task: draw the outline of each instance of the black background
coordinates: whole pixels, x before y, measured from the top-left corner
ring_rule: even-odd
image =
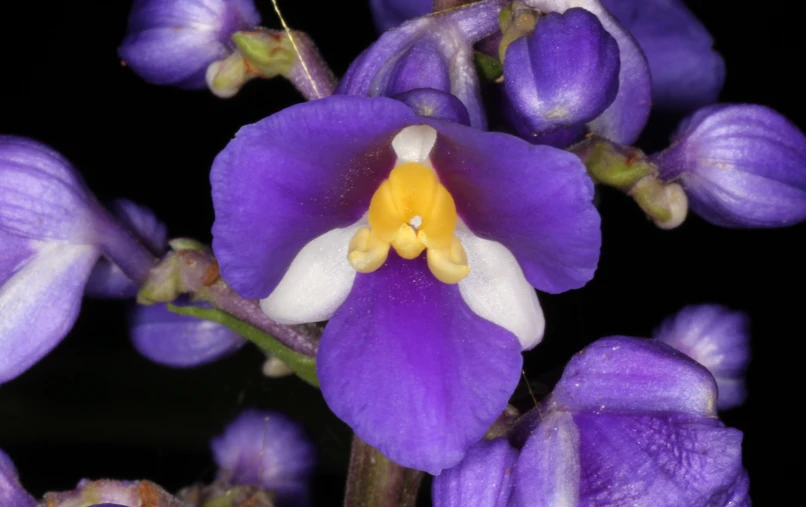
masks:
[[[0,445],[17,463],[23,483],[35,494],[72,488],[81,477],[148,478],[171,490],[212,476],[214,469],[206,443],[245,405],[282,409],[305,423],[317,445],[321,460],[316,479],[316,505],[340,505],[349,447],[350,431],[328,411],[318,392],[294,378],[275,380],[261,377],[261,354],[251,346],[225,360],[193,370],[173,370],[150,363],[135,352],[127,339],[125,303],[87,300],[75,328],[56,350],[18,379],[0,387]],[[123,38],[130,1],[3,2],[0,8],[0,133],[29,136],[52,145],[72,160],[101,199],[125,197],[151,207],[168,225],[171,236],[191,236],[207,242],[213,217],[207,176],[212,159],[239,127],[301,100],[293,88],[282,80],[252,82],[234,99],[220,100],[207,93],[150,86],[121,65],[115,51]],[[657,231],[630,200],[617,193],[605,191],[601,197],[604,245],[596,279],[581,290],[541,299],[549,324],[543,344],[526,356],[526,374],[534,383],[552,383],[570,356],[595,338],[613,334],[647,336],[665,315],[688,303],[717,302],[748,312],[752,319],[753,360],[749,372],[749,399],[743,407],[722,414],[724,422],[745,432],[744,461],[751,477],[751,493],[756,505],[793,505],[798,480],[787,475],[803,469],[802,417],[796,414],[802,403],[804,285],[803,225],[781,230],[736,231],[716,228],[693,216],[678,231]],[[801,127],[806,127],[801,64],[806,37],[799,16],[746,1],[726,2],[711,0],[692,7],[712,33],[729,69],[722,101],[761,103],[777,109]],[[311,34],[338,75],[344,73],[351,59],[375,38],[366,2],[286,1],[280,3],[290,25]],[[257,1],[266,27],[279,27],[269,1]],[[527,409],[530,400],[522,384],[513,399]]]

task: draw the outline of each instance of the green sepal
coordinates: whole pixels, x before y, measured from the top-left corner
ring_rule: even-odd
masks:
[[[656,171],[639,150],[615,146],[607,140],[594,138],[578,144],[585,151],[583,160],[590,175],[596,182],[620,189],[628,189],[644,177]]]
[[[247,62],[264,77],[269,78],[279,75],[287,76],[298,61],[298,57],[293,45],[287,33],[281,31],[262,29],[260,30],[236,32],[232,35],[232,39],[243,59]]]
[[[482,80],[490,81],[494,81],[500,78],[503,74],[503,67],[500,61],[495,58],[480,52],[475,52],[474,57],[475,66],[479,75]]]
[[[316,388],[320,386],[316,373],[316,359],[297,352],[283,345],[272,336],[229,314],[217,309],[209,309],[192,306],[179,306],[168,304],[166,308],[177,314],[190,316],[218,323],[224,325],[250,341],[266,352],[270,353],[282,361],[302,379]]]

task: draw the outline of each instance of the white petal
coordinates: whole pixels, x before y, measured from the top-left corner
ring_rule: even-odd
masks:
[[[398,133],[392,141],[392,145],[399,160],[398,163],[409,162],[418,162],[423,163],[428,159],[437,139],[437,133],[434,128],[427,125],[413,125],[405,128]]]
[[[476,314],[514,333],[521,343],[523,349],[530,349],[537,345],[542,339],[545,327],[545,320],[535,290],[525,278],[521,268],[514,256],[508,249],[499,243],[477,237],[472,232],[460,227],[455,231],[466,251],[470,268],[470,274],[459,283],[460,292],[464,300]]]
[[[268,317],[282,324],[296,324],[316,322],[329,319],[346,298],[352,287],[356,272],[347,259],[349,242],[359,227],[364,226],[366,222],[363,220],[347,228],[332,230],[310,241],[297,255],[279,284],[269,296],[261,301],[261,308]]]

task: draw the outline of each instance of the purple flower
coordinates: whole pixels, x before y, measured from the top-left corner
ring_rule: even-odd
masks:
[[[21,485],[18,478],[16,469],[10,458],[0,449],[0,505],[11,507],[36,507],[36,501]]]
[[[336,89],[337,94],[373,97],[382,96],[394,98],[408,104],[417,114],[465,124],[484,129],[487,123],[482,103],[479,80],[475,68],[473,43],[484,35],[476,32],[484,25],[498,26],[493,15],[497,12],[488,6],[480,5],[452,11],[442,14],[415,19],[394,30],[385,33],[353,62]]]
[[[129,233],[118,225],[87,190],[80,177],[66,160],[48,147],[27,139],[6,136],[0,138],[0,313],[3,317],[0,321],[0,383],[10,380],[22,373],[55,347],[71,328],[78,314],[84,289],[93,267],[102,253],[121,266],[128,275],[142,281],[147,274],[153,260]]]
[[[275,492],[279,506],[286,505],[296,507],[306,504],[309,491],[309,479],[315,464],[315,450],[301,426],[281,413],[251,409],[244,411],[228,425],[223,434],[212,440],[211,445],[215,460],[219,468],[218,479],[231,484],[256,486]]]
[[[188,89],[205,88],[208,67],[215,62],[222,61],[235,52],[235,47],[230,37],[237,31],[255,28],[260,22],[260,16],[252,0],[135,0],[129,19],[128,32],[118,51],[124,62],[146,81],[160,85],[173,85]]]
[[[727,506],[750,506],[747,475],[741,464],[741,432],[726,427],[715,417],[716,387],[709,371],[659,341],[625,337],[610,337],[599,340],[576,355],[566,367],[562,377],[546,402],[524,416],[509,439],[521,451],[515,460],[505,439],[478,443],[468,454],[470,460],[434,479],[434,504],[441,507],[592,505],[636,505],[704,507]],[[503,487],[492,502],[462,503],[445,492],[462,491],[465,498],[482,498],[494,483]]]
[[[712,49],[713,41],[707,30],[689,10],[681,0],[601,0],[603,4],[637,40],[648,61],[652,79],[652,96],[653,106],[662,109],[686,112],[716,101],[724,83],[725,65],[720,55]]]
[[[214,322],[177,314],[168,310],[164,304],[156,304],[151,306],[137,306],[133,311],[131,319],[131,339],[137,351],[154,362],[168,366],[181,368],[194,367],[212,362],[235,352],[245,344],[245,339],[225,326]]]
[[[381,32],[394,28],[406,21],[414,18],[426,15],[432,11],[433,0],[370,0],[370,5],[377,30]]]
[[[505,87],[510,119],[520,136],[535,143],[555,144],[546,141],[546,135],[556,137],[558,132],[570,130],[570,140],[560,135],[559,147],[565,146],[585,135],[583,125],[598,118],[616,98],[619,86],[619,48],[617,42],[603,27],[596,16],[583,9],[575,8],[561,13],[551,12],[539,19],[533,32],[512,42],[507,48],[504,63]]]
[[[764,106],[752,105],[714,105],[699,110],[682,122],[673,136],[670,147],[652,157],[664,182],[679,181],[686,191],[692,210],[711,223],[726,227],[780,227],[790,225],[806,219],[806,138],[801,131],[776,112]]]
[[[242,130],[215,160],[211,175],[216,216],[213,247],[224,278],[244,297],[263,298],[262,309],[271,319],[288,324],[330,320],[322,336],[317,363],[322,392],[331,409],[354,429],[360,438],[404,466],[436,473],[459,462],[468,446],[479,440],[502,410],[519,379],[522,349],[533,348],[543,336],[544,320],[533,287],[553,293],[583,286],[595,272],[600,246],[599,216],[592,204],[592,184],[578,158],[552,147],[532,145],[506,134],[485,133],[464,126],[414,115],[405,105],[391,99],[335,96],[287,109]]]
[[[512,49],[508,48],[504,61],[504,80],[509,101],[514,109],[515,126],[531,140],[536,130],[552,135],[551,142],[557,144],[573,141],[575,135],[588,130],[620,144],[631,145],[638,137],[647,121],[651,105],[651,82],[646,59],[633,38],[597,0],[523,0],[537,18],[535,31],[522,40],[516,40]],[[557,132],[542,131],[552,125],[569,129],[573,135],[557,137]],[[538,91],[551,97],[546,104],[534,97]],[[618,45],[618,62],[613,54],[612,41]],[[582,13],[583,9],[597,18],[598,23]],[[612,73],[618,71],[618,83],[614,83]],[[511,51],[515,61],[506,64]],[[560,91],[570,86],[570,94]],[[521,15],[520,11],[513,10],[514,15]],[[505,84],[511,79],[516,80],[511,84]]]
[[[745,372],[750,358],[749,341],[749,321],[745,313],[733,311],[720,305],[705,305],[687,306],[675,314],[667,318],[655,332],[654,337],[692,358],[707,368],[715,378],[718,388],[718,408],[723,410],[735,407],[743,403],[746,396],[745,389]]]

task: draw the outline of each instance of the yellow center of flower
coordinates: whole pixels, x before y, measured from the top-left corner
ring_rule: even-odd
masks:
[[[421,163],[408,162],[394,168],[372,197],[368,215],[369,227],[361,227],[350,241],[348,259],[357,272],[367,273],[377,270],[386,260],[391,246],[403,259],[416,259],[426,248],[428,266],[435,277],[444,283],[453,284],[463,279],[470,271],[464,249],[460,241],[454,234],[458,219],[454,201],[448,190],[438,181],[435,172]]]

